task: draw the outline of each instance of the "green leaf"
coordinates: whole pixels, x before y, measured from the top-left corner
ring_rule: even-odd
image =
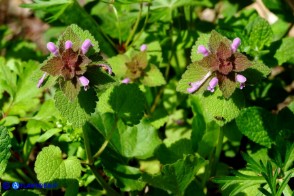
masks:
[[[268,22],[264,19],[260,17],[257,17],[246,26],[245,29],[246,33],[249,38],[248,42],[252,50],[257,50],[261,51],[264,47],[265,46],[269,46],[273,38],[273,33],[271,27]]]
[[[246,76],[247,80],[246,84],[247,83],[252,84],[256,84],[262,79],[268,75],[271,71],[271,69],[263,63],[260,61],[252,61],[252,66],[251,66],[243,72],[242,71],[242,75]]]
[[[200,81],[209,71],[209,69],[202,66],[197,62],[193,62],[195,63],[190,64],[185,72],[182,76],[182,77],[177,86],[177,91],[184,93],[188,93],[187,89],[192,86],[188,85],[192,82]],[[202,93],[205,89],[206,91],[209,81],[209,79],[208,78],[199,89],[197,92]]]
[[[44,147],[40,153],[38,155],[36,159],[35,166],[35,171],[37,175],[38,180],[42,183],[49,182],[51,182],[55,180],[65,180],[65,182],[68,178],[70,180],[79,178],[81,174],[81,170],[82,168],[79,160],[75,157],[70,157],[64,160],[62,158],[62,153],[59,147],[58,147],[51,145],[47,147]]]
[[[117,77],[120,79],[124,77],[125,77],[125,75],[127,70],[126,63],[130,61],[129,57],[126,55],[118,54],[120,55],[117,55],[107,59],[107,62],[111,65],[112,69],[116,76]]]
[[[71,24],[73,25],[68,26],[64,32],[59,38],[58,43],[59,48],[64,48],[65,42],[68,40],[72,41],[74,50],[79,48],[81,47],[83,42],[87,39],[90,39],[93,46],[92,48],[94,49],[95,53],[97,53],[100,51],[99,46],[99,44],[88,30],[84,30],[79,27],[79,26],[75,24]],[[89,52],[91,52],[90,49]]]
[[[25,7],[30,8],[34,10],[41,10],[52,15],[49,19],[54,20],[60,19],[64,24],[69,25],[76,24],[82,28],[88,30],[94,35],[95,39],[99,41],[101,49],[107,54],[111,56],[115,54],[114,49],[105,38],[103,35],[103,32],[100,26],[98,25],[96,20],[88,14],[86,10],[75,0],[61,0],[63,1],[55,0],[51,1],[43,0],[39,0],[31,4],[24,4],[21,6]],[[85,36],[80,38],[85,38],[87,35],[86,33]],[[91,41],[93,39],[90,37]]]
[[[196,152],[198,148],[199,143],[202,139],[203,135],[204,136],[206,128],[206,123],[204,117],[202,113],[201,108],[199,101],[200,100],[195,99],[195,96],[194,96],[190,98],[191,100],[191,104],[194,116],[192,122],[192,127],[191,140],[193,148],[194,151]]]
[[[56,128],[52,128],[54,129],[50,129],[48,130],[37,139],[37,143],[38,142],[42,143],[46,141],[57,133],[61,132],[63,130]]]
[[[213,120],[218,124],[221,126],[229,122],[238,116],[241,108],[244,107],[244,97],[241,91],[237,89],[236,89],[234,93],[229,99],[225,99],[222,95],[222,92],[217,88],[213,94],[212,95],[209,91],[199,96],[200,104],[204,115],[208,122]]]
[[[120,164],[113,162],[102,160],[102,162],[106,175],[110,177],[113,177],[116,185],[118,187],[123,191],[128,191],[141,190],[145,187],[146,183],[142,181],[139,180],[141,176],[141,171],[137,168],[125,165]]]
[[[183,156],[188,154],[192,154],[193,152],[191,141],[185,138],[184,139],[180,139],[169,146],[167,146],[166,142],[160,145],[156,150],[155,154],[156,158],[160,161],[161,164],[170,164],[175,162],[180,159],[181,159],[185,158]]]
[[[293,49],[294,51],[294,38],[292,37],[288,37],[283,39],[282,38],[282,42],[280,46],[276,52],[274,56],[277,60],[279,65],[283,64],[283,63],[291,61],[292,63],[294,59]]]
[[[10,137],[6,128],[2,126],[0,126],[0,177],[2,177],[2,175],[4,172],[8,163],[8,159],[10,158],[11,152],[10,154],[11,141]]]
[[[142,83],[145,85],[150,87],[159,86],[166,84],[166,82],[162,74],[158,68],[155,65],[151,64],[150,67],[151,68],[147,71],[146,72],[142,80]]]
[[[40,101],[38,96],[41,96],[41,90],[36,87],[37,84],[31,80],[32,75],[38,67],[38,63],[33,61],[24,62],[17,60],[10,60],[6,62],[4,58],[0,58],[0,71],[1,75],[0,80],[0,91],[5,90],[9,94],[9,98],[2,108],[2,112],[7,115],[11,115],[24,116],[29,112],[35,110],[38,105]]]
[[[210,34],[200,34],[199,38],[197,40],[193,46],[192,48],[191,55],[191,61],[193,62],[201,60],[204,56],[202,55],[204,54],[198,53],[198,47],[201,45],[206,46],[204,47],[208,49],[208,45],[210,36]]]
[[[276,119],[269,112],[262,108],[256,107],[251,107],[243,110],[241,112],[239,116],[236,120],[237,125],[240,131],[251,140],[261,145],[268,147],[270,147],[274,142],[275,132],[278,130],[275,130],[275,121]]]
[[[91,87],[88,91],[81,90],[78,97],[72,101],[69,100],[61,91],[57,91],[54,96],[56,108],[60,111],[61,115],[67,119],[74,127],[79,128],[77,127],[82,127],[84,124],[88,119],[91,113],[94,112],[96,105],[97,98],[95,92]]]
[[[121,84],[121,85],[114,87],[114,88],[111,94],[110,94],[108,103],[111,107],[114,112],[127,124],[130,125],[138,124],[143,116],[145,107],[145,97],[143,93],[136,84]],[[134,104],[136,104],[135,108]]]
[[[34,10],[45,10],[48,12],[54,13],[54,15],[48,19],[52,20],[51,21],[58,19],[63,13],[66,9],[72,2],[72,0],[53,0],[49,1],[39,0],[35,0],[35,3],[27,4],[22,4],[21,7],[28,8],[30,8]]]
[[[184,195],[184,193],[186,189],[193,179],[197,172],[204,163],[204,159],[196,157],[192,155],[188,155],[183,159],[181,159],[176,162],[172,164],[168,164],[163,166],[161,173],[156,175],[150,175],[146,173],[143,173],[142,178],[143,181],[145,181],[153,186],[163,189],[167,191],[171,191],[174,195]]]
[[[158,136],[156,129],[150,125],[150,123],[143,121],[139,124],[131,127],[126,125],[121,121],[115,122],[114,116],[109,113],[102,114],[102,115],[98,113],[93,116],[91,120],[92,125],[97,128],[97,129],[106,139],[111,137],[110,142],[114,149],[122,155],[126,157],[131,158],[135,157],[140,159],[144,159],[148,158],[152,156],[154,151],[159,145],[161,141]],[[116,131],[115,123],[118,123]]]

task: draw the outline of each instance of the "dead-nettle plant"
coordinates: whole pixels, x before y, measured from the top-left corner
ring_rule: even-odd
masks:
[[[209,37],[205,39],[200,38],[193,48],[191,56],[192,56],[192,60],[195,60],[188,68],[182,79],[179,83],[178,90],[187,93],[193,94],[201,89],[205,89],[213,93],[218,85],[223,95],[227,100],[232,95],[237,87],[241,89],[245,88],[245,83],[247,80],[246,72],[244,75],[242,72],[256,64],[256,62],[250,61],[245,55],[240,52],[238,52],[238,48],[241,43],[240,37],[235,38],[232,42],[228,39],[215,31],[212,31]],[[206,43],[201,43],[201,41],[206,41]],[[194,76],[192,72],[196,72]],[[197,48],[197,51],[194,49]]]
[[[47,48],[51,54],[47,60],[42,64],[41,70],[45,72],[42,76],[37,85],[38,88],[40,88],[46,79],[48,75],[55,77],[58,81],[61,89],[67,97],[71,100],[75,99],[79,92],[81,87],[83,87],[85,91],[90,88],[91,84],[90,80],[85,76],[89,67],[94,66],[99,66],[108,71],[111,76],[112,70],[110,66],[106,64],[98,54],[99,50],[98,41],[97,43],[88,32],[84,33],[76,25],[72,25],[62,34],[56,46],[53,42],[47,42]],[[85,37],[84,41],[81,39]]]

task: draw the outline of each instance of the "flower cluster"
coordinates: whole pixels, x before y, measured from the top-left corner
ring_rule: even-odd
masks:
[[[139,78],[144,75],[144,71],[147,66],[147,57],[146,53],[143,53],[147,50],[147,46],[148,45],[144,44],[140,46],[140,51],[143,52],[136,55],[132,58],[132,61],[125,63],[128,69],[126,74],[128,76],[122,80],[121,83],[127,84]]]
[[[241,43],[240,38],[235,38],[232,43],[226,38],[214,31],[212,31],[210,39],[208,44],[208,48],[199,44],[197,52],[203,55],[203,59],[198,62],[199,65],[206,68],[208,70],[207,74],[203,76],[200,80],[193,82],[189,83],[190,87],[186,91],[193,94],[196,91],[208,80],[210,80],[207,87],[207,90],[213,93],[217,85],[219,85],[220,89],[223,93],[224,97],[227,98],[231,96],[235,89],[237,82],[241,90],[245,87],[246,77],[238,73],[243,71],[253,64],[248,60],[246,56],[236,51]]]
[[[89,49],[93,46],[90,39],[86,39],[78,50],[74,50],[72,41],[68,40],[64,43],[64,47],[60,47],[59,50],[54,43],[50,42],[47,44],[47,48],[54,56],[53,58],[49,59],[45,65],[40,69],[45,72],[42,78],[38,81],[37,87],[41,86],[45,78],[47,73],[53,76],[62,76],[64,80],[72,80],[74,84],[78,81],[80,85],[82,85],[86,91],[89,86],[89,80],[83,75],[86,70],[86,66],[92,61],[85,55]]]

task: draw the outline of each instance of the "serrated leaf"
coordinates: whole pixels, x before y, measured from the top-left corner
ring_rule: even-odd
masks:
[[[227,99],[233,94],[236,88],[235,78],[235,74],[233,73],[232,73],[227,76],[221,75],[219,77],[220,81],[219,79],[219,88],[222,92],[223,96]]]
[[[77,98],[72,101],[69,100],[61,91],[57,91],[54,96],[56,108],[60,111],[61,115],[67,119],[74,127],[79,128],[77,127],[82,127],[84,124],[88,119],[91,113],[95,111],[96,103],[97,99],[95,91],[92,89],[88,89],[88,91],[86,91],[82,90],[79,94]]]
[[[210,36],[210,34],[200,34],[199,38],[197,40],[193,46],[191,52],[191,61],[193,62],[201,60],[204,56],[202,55],[204,54],[198,53],[198,47],[201,45],[205,46],[205,48],[208,48],[208,44]]]
[[[61,36],[58,41],[58,45],[60,49],[64,50],[64,46],[66,41],[69,40],[73,42],[73,49],[75,50],[79,49],[82,45],[82,44],[86,39],[90,39],[94,49],[95,53],[98,53],[100,51],[98,42],[95,39],[91,34],[89,31],[81,29],[78,25],[74,24],[68,26],[64,32]]]
[[[192,86],[188,85],[192,82],[200,81],[209,71],[209,69],[202,66],[200,66],[198,62],[193,62],[195,63],[190,64],[185,72],[182,76],[182,77],[177,86],[177,91],[184,93],[188,93],[187,89]],[[209,79],[199,88],[200,89],[196,92],[202,92],[206,89],[208,85]]]
[[[143,117],[145,106],[145,97],[143,93],[136,84],[132,84],[124,85],[126,84],[122,84],[118,86],[115,86],[112,92],[109,97],[109,104],[113,110],[126,124],[131,125],[138,124],[142,117]],[[135,108],[134,104],[136,104]]]
[[[70,157],[64,160],[62,158],[62,153],[59,147],[51,145],[47,147],[44,147],[40,153],[38,155],[36,159],[35,166],[35,170],[38,179],[41,183],[50,182],[57,180],[76,179],[80,177],[82,168],[79,160],[75,157]]]
[[[61,71],[63,67],[64,66],[61,58],[59,57],[52,57],[54,58],[50,58],[44,62],[43,61],[43,66],[41,68],[42,71],[46,72],[51,75],[54,76],[59,76],[61,73]]]
[[[230,40],[229,40],[225,37],[220,34],[214,30],[211,33],[209,40],[208,48],[210,52],[214,54],[218,52],[219,52],[219,51],[222,44],[224,49],[228,49],[232,48],[230,46]]]
[[[38,96],[41,96],[41,90],[37,88],[35,83],[31,80],[32,75],[37,68],[39,63],[33,61],[23,62],[18,60],[12,59],[6,62],[4,58],[0,58],[0,75],[1,73],[0,82],[0,91],[5,90],[10,95],[9,100],[4,101],[1,111],[7,115],[17,115],[21,117],[26,115],[27,112],[33,111],[38,105],[40,101]]]
[[[151,68],[147,71],[146,72],[142,80],[141,80],[143,84],[150,87],[159,86],[166,84],[166,82],[162,74],[158,68],[155,65],[151,64],[150,67]]]
[[[252,66],[251,66],[243,72],[242,71],[242,75],[246,76],[248,84],[254,84],[258,83],[261,79],[267,76],[271,71],[271,69],[260,61],[252,61]]]
[[[248,42],[250,46],[253,50],[262,50],[264,46],[269,46],[273,38],[273,33],[271,28],[268,22],[264,19],[260,17],[257,17],[247,25],[245,29],[246,31],[246,33],[249,38]]]
[[[163,189],[167,191],[171,191],[174,195],[184,195],[185,190],[194,178],[194,176],[197,172],[201,166],[203,166],[204,162],[205,161],[201,158],[196,157],[192,155],[188,155],[183,159],[181,159],[174,163],[165,165],[163,167],[160,174],[154,175],[150,175],[146,173],[143,173],[142,178],[143,181],[145,181],[153,186]]]
[[[107,59],[107,61],[111,66],[113,70],[113,71],[118,78],[120,79],[125,76],[126,70],[127,72],[126,62],[128,62],[130,61],[129,57],[125,55],[120,54],[118,55],[117,55],[113,57]]]
[[[79,88],[81,87],[79,82],[78,82],[76,78],[75,78],[72,80],[64,80],[63,78],[59,78],[59,82],[60,88],[66,97],[71,101],[73,101],[78,95],[81,89]]]
[[[10,154],[11,141],[10,137],[6,128],[2,126],[0,126],[0,176],[1,178],[5,170],[8,162],[9,156],[10,158],[11,152]]]
[[[218,124],[221,126],[229,122],[238,116],[241,108],[243,108],[245,103],[243,94],[238,90],[236,90],[234,94],[229,98],[231,99],[226,99],[222,96],[222,92],[221,92],[218,87],[212,95],[209,91],[205,93],[199,97],[200,103],[201,107],[202,105],[202,110],[207,120],[210,121],[214,120]]]
[[[256,107],[252,107],[242,110],[242,111],[239,116],[236,120],[237,125],[240,131],[251,140],[259,144],[264,146],[269,147],[274,143],[275,132],[276,132],[274,124],[276,119],[269,112],[262,108]]]
[[[294,59],[294,53],[293,55],[294,45],[294,38],[292,37],[289,37],[282,39],[282,42],[280,46],[276,52],[274,56],[277,60],[279,65],[283,64],[284,63]]]

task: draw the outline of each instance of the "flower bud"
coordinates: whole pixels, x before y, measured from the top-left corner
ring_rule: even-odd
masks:
[[[240,83],[240,89],[243,89],[245,86],[245,82],[247,81],[246,77],[242,76],[244,75],[237,74],[236,77],[236,81]]]
[[[47,74],[45,73],[44,73],[41,79],[38,81],[37,88],[40,88],[42,84],[43,83],[45,78]]]
[[[208,56],[209,55],[209,51],[204,47],[206,46],[200,45],[199,44],[197,52],[203,54],[204,56]]]
[[[236,52],[238,48],[241,43],[240,37],[239,39],[238,37],[234,39],[232,45],[231,43],[231,48],[233,52]]]
[[[56,56],[58,55],[58,49],[53,42],[48,42],[47,44],[47,48],[50,52]]]
[[[90,40],[91,39],[86,39],[83,43],[81,49],[83,54],[86,54],[91,46],[93,46]]]
[[[81,76],[80,78],[79,76],[79,80],[82,86],[84,86],[84,90],[86,91],[87,90],[89,86],[87,85],[89,85],[89,81],[85,76]]]
[[[218,82],[218,81],[217,77],[214,77],[214,79],[213,77],[209,83],[209,87],[208,85],[207,90],[211,91],[209,92],[214,92],[214,88],[217,86]]]
[[[121,83],[126,84],[130,83],[131,79],[130,81],[130,78],[126,78],[122,80]]]
[[[65,49],[67,49],[71,48],[73,44],[72,43],[70,40],[67,40],[65,43]]]
[[[143,52],[147,50],[147,46],[148,45],[145,44],[141,45],[140,50],[141,51]]]

